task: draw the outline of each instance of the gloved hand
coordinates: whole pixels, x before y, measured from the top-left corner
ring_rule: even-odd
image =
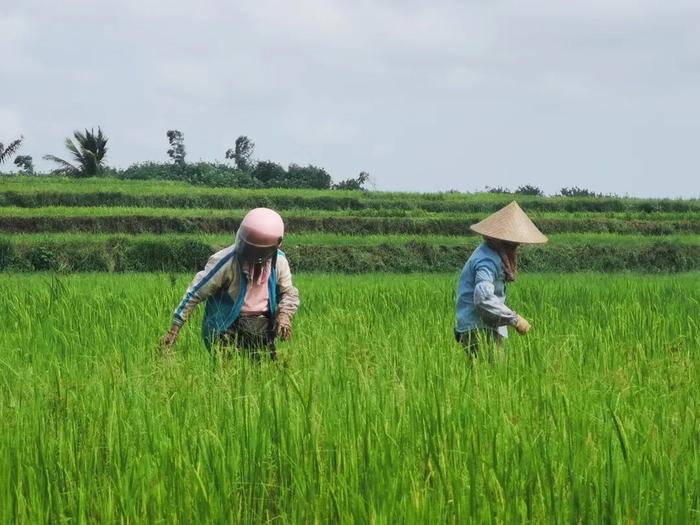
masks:
[[[286,341],[290,339],[292,335],[292,318],[290,314],[284,312],[280,312],[277,316],[276,321],[276,335],[284,341]]]
[[[515,328],[520,335],[524,335],[528,333],[531,327],[530,323],[524,318],[517,314],[516,324],[515,322]]]
[[[169,352],[177,340],[179,336],[180,326],[172,325],[170,329],[166,335],[161,338],[160,342],[162,351],[165,352]]]

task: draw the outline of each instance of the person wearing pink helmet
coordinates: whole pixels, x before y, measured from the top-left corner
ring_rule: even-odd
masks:
[[[202,330],[205,344],[209,350],[215,344],[225,347],[232,347],[248,352],[256,358],[264,348],[270,349],[271,357],[275,358],[275,337],[287,340],[292,336],[292,319],[300,303],[298,290],[294,287],[288,261],[280,248],[284,235],[284,224],[279,214],[269,208],[256,208],[246,214],[237,232],[234,244],[212,255],[203,270],[196,274],[175,311],[170,331],[162,338],[162,347],[167,351],[175,344],[182,326],[199,303],[206,301]]]

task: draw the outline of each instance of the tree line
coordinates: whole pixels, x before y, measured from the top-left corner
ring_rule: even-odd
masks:
[[[535,196],[544,196],[543,190],[536,186],[529,184],[518,186],[515,190],[504,187],[494,187],[486,186],[485,189],[487,193],[504,194],[511,194]],[[575,186],[571,187],[564,187],[559,190],[558,196],[571,197],[603,197],[607,196],[601,193],[597,193],[587,189]]]
[[[329,173],[323,168],[311,165],[303,166],[291,164],[286,168],[273,161],[259,161],[254,158],[255,143],[246,136],[239,136],[233,147],[225,151],[225,158],[233,164],[206,162],[189,163],[186,159],[186,150],[183,133],[179,130],[167,130],[166,135],[168,143],[167,155],[170,159],[170,163],[148,162],[136,163],[122,170],[107,166],[106,161],[108,139],[99,126],[96,133],[93,129],[73,132],[73,136],[65,139],[65,146],[69,154],[68,159],[51,154],[44,155],[43,159],[51,161],[57,166],[50,174],[81,178],[103,176],[127,179],[149,179],[174,180],[215,187],[337,189],[364,190],[369,180],[369,174],[363,171],[356,177],[334,183]],[[0,164],[9,161],[20,149],[24,140],[23,136],[5,145],[0,142]],[[17,155],[13,161],[22,174],[36,174],[32,157],[28,155]]]
[[[166,133],[168,144],[167,154],[171,163],[145,162],[134,164],[123,170],[108,167],[105,162],[108,139],[99,126],[97,130],[74,131],[73,136],[65,139],[65,146],[70,154],[70,161],[54,155],[44,155],[44,159],[54,162],[57,167],[50,173],[64,176],[79,177],[109,176],[124,179],[153,179],[182,181],[194,184],[215,187],[266,188],[289,188],[365,190],[369,180],[369,173],[361,171],[357,177],[344,180],[334,183],[329,173],[323,168],[311,165],[303,166],[291,163],[286,169],[281,165],[269,160],[258,161],[254,157],[255,143],[246,135],[238,136],[233,147],[225,151],[225,158],[234,165],[206,162],[188,163],[183,131],[170,129]],[[513,189],[486,186],[485,191],[492,193],[543,196],[544,192],[537,186],[526,184]],[[18,153],[24,140],[23,136],[5,145],[0,142],[0,165]],[[557,195],[569,197],[602,197],[605,195],[577,187],[562,187]],[[22,174],[35,174],[32,156],[18,154],[13,161]]]

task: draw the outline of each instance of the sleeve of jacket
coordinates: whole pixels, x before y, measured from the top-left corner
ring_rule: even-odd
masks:
[[[280,254],[277,259],[277,281],[278,311],[286,313],[293,317],[300,304],[299,290],[293,284],[291,270],[288,261],[284,255]]]
[[[180,326],[184,324],[198,304],[205,300],[216,291],[227,285],[230,280],[231,272],[231,264],[233,257],[233,247],[229,247],[216,253],[210,257],[204,269],[196,274],[174,313],[173,324]]]
[[[487,324],[495,327],[515,324],[517,320],[517,314],[505,305],[505,302],[495,295],[495,283],[497,270],[493,261],[484,261],[476,267],[475,272],[474,304],[477,313],[482,320]]]

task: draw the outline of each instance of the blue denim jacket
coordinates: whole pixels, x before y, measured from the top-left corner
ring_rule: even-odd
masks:
[[[505,277],[500,257],[497,252],[484,243],[481,243],[466,262],[461,273],[457,289],[456,310],[456,332],[465,332],[478,328],[487,328],[495,330],[504,338],[508,336],[507,325],[515,324],[517,316],[505,303],[506,293]]]

